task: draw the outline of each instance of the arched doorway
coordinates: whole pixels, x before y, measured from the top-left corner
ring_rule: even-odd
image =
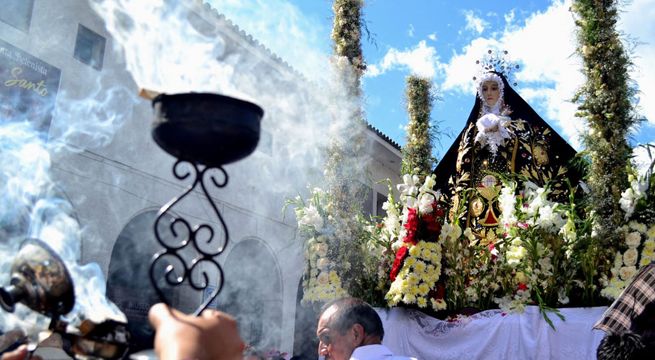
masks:
[[[247,344],[259,350],[266,351],[274,349],[279,350],[282,324],[282,287],[281,274],[277,261],[268,246],[258,239],[251,238],[239,241],[228,255],[224,266],[225,278],[225,284],[223,290],[218,297],[218,308],[234,316],[238,322],[241,335]]]
[[[132,218],[122,230],[113,248],[109,265],[107,287],[107,297],[119,307],[125,314],[128,320],[128,327],[132,336],[131,352],[152,347],[154,333],[148,322],[147,314],[149,309],[152,305],[161,301],[151,283],[149,273],[152,258],[155,253],[163,249],[157,241],[154,234],[153,227],[158,210],[150,210],[141,213]],[[166,295],[170,305],[187,313],[192,312],[200,303],[201,294],[194,292],[190,287],[183,284],[175,287],[165,288],[163,291]],[[163,226],[161,233],[164,241],[168,240],[172,244],[174,237]],[[168,223],[173,217],[169,215],[164,215],[162,223]]]

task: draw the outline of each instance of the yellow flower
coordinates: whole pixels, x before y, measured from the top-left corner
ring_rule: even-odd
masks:
[[[422,261],[418,260],[420,261],[417,261],[414,267],[415,272],[419,275],[419,276],[425,272],[426,268],[426,264]]]
[[[417,299],[417,303],[420,308],[423,308],[427,307],[427,300],[424,298],[422,297]]]
[[[410,286],[413,286],[418,284],[419,282],[419,278],[416,274],[412,273],[413,274],[408,275],[407,279]]]
[[[408,280],[409,279],[402,279],[402,280],[399,287],[401,288],[399,289],[405,289],[411,286]]]
[[[641,267],[649,265],[652,261],[652,258],[642,257],[640,261],[639,266]]]
[[[411,246],[411,247],[409,250],[409,255],[413,257],[417,257],[420,255],[421,251],[419,247],[417,246]]]
[[[517,272],[515,276],[515,280],[519,283],[527,284],[528,280],[528,278],[525,273],[521,272]]]
[[[428,285],[424,283],[420,285],[419,286],[419,294],[423,295],[427,295],[430,289]]]
[[[655,224],[648,229],[648,230],[646,234],[649,239],[655,239]]]
[[[416,264],[416,259],[412,257],[408,257],[410,258],[407,258],[405,262],[405,266],[414,266],[415,262]]]
[[[428,250],[427,248],[422,251],[422,257],[427,260],[430,259],[431,259],[432,255],[432,250],[431,252],[429,248]]]
[[[408,293],[406,293],[403,297],[403,302],[405,302],[407,304],[411,304],[416,302],[416,298],[415,296]]]
[[[443,299],[439,299],[435,300],[436,299],[431,299],[431,303],[434,310],[438,310],[437,311],[446,309],[446,304],[444,300]]]
[[[647,228],[644,224],[636,222],[637,221],[632,221],[629,223],[629,227],[641,233],[645,233],[647,232]]]

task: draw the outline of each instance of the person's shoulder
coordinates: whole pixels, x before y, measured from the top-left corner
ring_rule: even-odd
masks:
[[[385,346],[381,344],[376,344],[370,345],[363,346],[356,348],[351,357],[350,360],[418,360],[413,357],[402,356],[393,354],[390,349]]]

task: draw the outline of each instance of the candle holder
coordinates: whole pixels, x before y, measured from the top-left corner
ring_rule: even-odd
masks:
[[[158,266],[165,265],[164,259],[170,260],[164,273],[165,284],[174,287],[187,283],[196,291],[205,291],[212,281],[208,267],[214,269],[218,275],[217,286],[194,312],[197,317],[218,295],[224,286],[223,271],[216,258],[223,253],[229,242],[229,232],[223,217],[209,192],[209,187],[222,188],[227,185],[229,177],[222,165],[240,160],[253,152],[259,140],[260,126],[263,110],[253,103],[221,95],[208,93],[182,93],[178,94],[160,94],[152,100],[155,116],[152,134],[154,140],[161,148],[178,159],[173,166],[173,174],[179,181],[190,181],[191,185],[182,194],[165,204],[159,211],[154,224],[155,238],[164,249],[154,254],[150,269],[150,279],[161,301],[171,304],[164,292],[164,287],[159,285],[157,272]],[[207,223],[193,225],[185,218],[173,212],[175,206],[197,188],[202,191],[218,220],[218,229]],[[174,239],[174,243],[164,240],[161,228],[167,226]],[[181,253],[192,250],[196,255],[190,262]]]

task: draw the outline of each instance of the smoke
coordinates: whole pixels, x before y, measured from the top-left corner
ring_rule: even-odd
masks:
[[[122,128],[125,122],[133,117],[133,109],[140,101],[133,89],[118,83],[114,80],[120,75],[106,69],[88,88],[76,93],[64,90],[60,92],[53,116],[55,120],[50,128],[48,148],[53,152],[65,151],[79,152],[83,149],[97,149],[105,147],[111,143],[118,130]]]
[[[104,147],[111,143],[115,134],[132,115],[131,111],[136,101],[136,94],[126,86],[116,83],[117,75],[109,70],[90,74],[85,82],[77,81],[74,86],[59,88],[61,71],[22,50],[26,44],[11,44],[0,40],[0,75],[7,86],[0,96],[0,287],[9,284],[11,264],[23,241],[28,238],[36,238],[44,242],[62,258],[73,279],[76,300],[73,310],[64,318],[76,326],[83,318],[98,322],[110,318],[125,322],[125,316],[112,304],[106,300],[104,275],[97,264],[80,264],[82,241],[92,243],[100,242],[81,227],[71,204],[52,175],[54,158]],[[49,320],[19,303],[14,314],[0,311],[0,330],[5,331],[19,327],[31,335],[47,328]],[[11,86],[7,85],[32,80],[34,75],[38,92],[26,86]],[[52,44],[41,43],[38,39],[32,39],[46,52]]]
[[[0,127],[0,220],[0,285],[8,284],[11,276],[10,270],[14,256],[18,251],[22,242],[27,238],[35,238],[43,241],[61,257],[73,278],[76,300],[74,309],[64,318],[76,325],[79,320],[88,319],[99,322],[109,317],[124,322],[124,317],[116,307],[105,299],[104,277],[97,264],[80,265],[80,248],[82,231],[74,216],[70,203],[61,197],[57,186],[50,175],[52,163],[50,154],[64,148],[61,141],[46,142],[43,134],[33,127],[32,123],[20,120],[19,116],[13,119],[3,118]],[[12,313],[0,312],[0,328],[5,331],[21,327],[29,336],[47,328],[49,319],[29,309],[21,304],[17,304],[16,311]]]
[[[305,49],[306,60],[314,66],[312,81],[301,75],[276,58],[254,40],[250,40],[232,23],[200,1],[168,1],[164,0],[136,1],[121,0],[115,1],[91,0],[92,7],[105,21],[118,49],[124,56],[127,68],[139,87],[166,93],[191,92],[213,92],[254,102],[264,108],[265,116],[262,122],[262,138],[257,155],[233,166],[238,168],[238,176],[247,176],[247,181],[257,180],[269,192],[292,194],[321,179],[325,149],[331,136],[341,138],[352,134],[344,134],[351,115],[360,104],[347,96],[346,85],[330,72],[330,57],[301,42],[301,37],[294,36],[289,47]],[[284,13],[266,14],[281,19],[300,19],[295,9],[281,2]],[[282,37],[299,32],[292,22],[269,38]],[[251,22],[257,22],[262,18],[255,18]]]
[[[332,140],[347,145],[352,136],[351,117],[361,106],[359,100],[348,96],[348,81],[344,81],[343,73],[331,72],[331,64],[343,63],[343,59],[335,59],[305,43],[292,21],[300,18],[296,10],[282,2],[280,7],[268,6],[269,12],[249,20],[253,23],[264,21],[262,17],[280,19],[288,26],[276,30],[270,37],[285,40],[288,47],[306,50],[295,59],[309,75],[300,75],[229,21],[201,1],[165,1],[91,0],[92,7],[104,20],[118,50],[124,55],[126,66],[138,87],[165,93],[194,92],[211,92],[252,101],[264,109],[261,139],[257,150],[250,157],[225,167],[231,178],[227,188],[216,190],[230,208],[265,218],[272,223],[285,223],[286,229],[294,229],[295,221],[288,211],[285,218],[281,211],[285,200],[301,193],[305,195],[308,186],[324,186],[325,151]],[[288,282],[297,282],[302,274],[302,246],[291,232],[276,231],[270,234],[273,246],[289,255],[276,255],[293,259],[278,266]],[[235,234],[254,234],[257,223],[230,217],[226,224]],[[262,264],[245,257],[239,264],[239,273],[253,273]],[[236,289],[246,289],[259,286],[255,283],[239,284],[240,278],[226,278],[226,284]],[[193,206],[197,209],[207,208],[206,217],[212,220],[216,217],[202,200]],[[362,174],[362,162],[352,167],[343,170],[347,173]],[[253,4],[228,3],[243,7]],[[363,150],[359,155],[364,158],[369,151]],[[270,279],[259,279],[264,284]],[[250,324],[239,324],[244,329]],[[276,272],[272,268],[268,276]]]
[[[182,92],[220,91],[225,94],[234,94],[232,78],[235,74],[235,66],[243,60],[239,54],[230,51],[222,39],[211,36],[212,29],[207,30],[210,34],[204,34],[196,30],[190,21],[191,14],[183,1],[152,0],[144,1],[134,1],[126,0],[110,1],[92,0],[91,4],[94,9],[105,21],[106,26],[116,43],[123,52],[127,69],[140,87],[156,91],[173,93]]]

